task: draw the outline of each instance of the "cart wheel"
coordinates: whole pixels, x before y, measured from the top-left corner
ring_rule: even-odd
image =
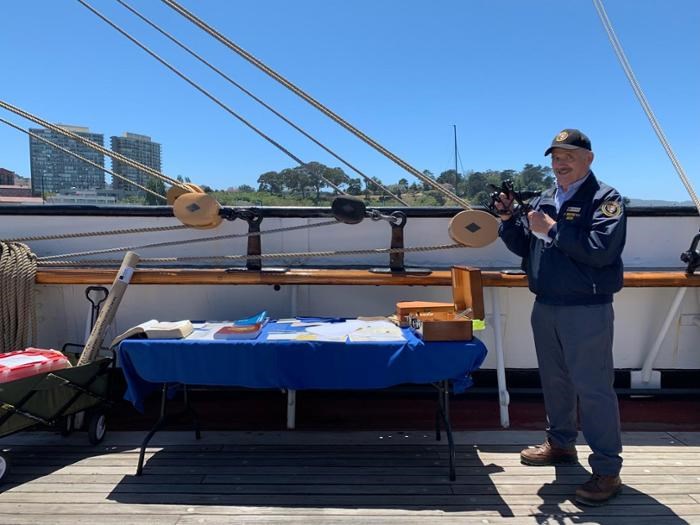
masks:
[[[62,418],[59,423],[59,431],[62,436],[68,436],[73,432],[74,428],[74,415],[69,415]]]
[[[95,412],[90,417],[88,425],[88,438],[90,443],[94,445],[98,444],[103,440],[106,433],[106,415],[102,412]]]
[[[0,480],[3,480],[7,474],[10,470],[10,463],[9,458],[5,455],[0,453]]]

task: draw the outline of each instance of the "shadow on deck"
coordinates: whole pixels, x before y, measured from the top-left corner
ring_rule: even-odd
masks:
[[[0,493],[0,523],[23,523],[121,523],[186,524],[194,523],[379,524],[445,523],[450,524],[535,523],[664,524],[700,523],[700,433],[625,432],[624,493],[603,508],[583,508],[571,502],[575,488],[589,476],[583,465],[560,467],[526,467],[519,463],[518,450],[543,439],[540,431],[471,431],[454,433],[457,446],[457,480],[449,482],[446,442],[435,442],[433,432],[308,432],[302,431],[256,432],[205,431],[198,442],[192,432],[162,432],[155,436],[148,450],[144,475],[135,477],[138,448],[145,432],[110,432],[101,446],[88,446],[86,436],[80,432],[66,438],[43,432],[27,432],[2,439],[14,465]],[[585,460],[588,448],[579,444],[580,457]]]

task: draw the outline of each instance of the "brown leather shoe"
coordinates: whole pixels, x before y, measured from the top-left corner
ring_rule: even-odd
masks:
[[[593,474],[590,479],[576,490],[576,502],[588,506],[600,506],[605,504],[611,499],[620,493],[622,489],[621,480],[619,476],[609,476]]]
[[[563,448],[555,446],[547,439],[543,444],[528,448],[521,451],[520,456],[522,464],[533,466],[547,466],[576,463],[578,461],[576,449],[574,447],[568,448]]]

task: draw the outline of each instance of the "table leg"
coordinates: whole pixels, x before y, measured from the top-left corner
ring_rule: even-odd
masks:
[[[139,458],[136,472],[136,476],[140,476],[142,473],[146,447],[153,436],[163,425],[166,419],[166,411],[165,413],[167,398],[167,393],[168,385],[164,383],[161,390],[161,396],[160,417],[145,437],[142,443],[139,454]]]
[[[450,481],[455,481],[456,477],[455,463],[456,455],[451,426],[449,407],[449,382],[445,380],[435,385],[438,390],[438,407],[436,417],[436,440],[441,440],[440,429],[440,419],[445,426],[445,430],[448,442],[449,458],[449,477]]]
[[[296,401],[296,390],[288,389],[287,392],[287,429],[291,430],[295,429],[295,423]]]
[[[145,455],[145,450],[148,444],[157,431],[163,427],[169,416],[166,411],[167,400],[168,396],[168,384],[163,382],[161,393],[160,415],[158,420],[145,437],[142,443],[139,454],[139,458],[136,472],[136,476],[140,476],[143,470]],[[179,414],[186,413],[190,413],[193,418],[196,439],[200,439],[201,435],[199,427],[197,414],[191,406],[189,402],[189,397],[187,391],[187,386],[183,384],[185,406],[184,410]]]

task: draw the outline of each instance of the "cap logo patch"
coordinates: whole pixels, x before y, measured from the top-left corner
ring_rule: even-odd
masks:
[[[608,217],[616,217],[620,215],[622,210],[620,204],[614,201],[605,201],[600,207],[602,214]]]
[[[562,131],[556,136],[555,141],[557,142],[561,142],[565,141],[568,137],[569,136],[568,132],[564,131]]]

